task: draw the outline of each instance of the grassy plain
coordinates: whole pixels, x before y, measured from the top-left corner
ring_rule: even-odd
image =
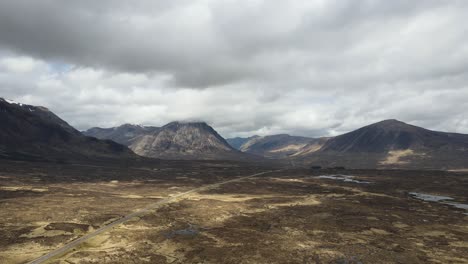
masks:
[[[454,197],[457,202],[468,204],[468,172],[377,170],[329,170],[285,169],[191,193],[169,202],[100,234],[59,256],[51,259],[47,263],[468,263],[468,217],[465,210],[445,204],[418,200],[408,193],[417,192]],[[33,163],[0,161],[0,263],[26,263],[122,217],[166,198],[197,188],[273,169],[232,162],[163,162],[152,165],[124,167],[104,165]],[[337,174],[351,175],[360,182],[320,178],[316,176]]]

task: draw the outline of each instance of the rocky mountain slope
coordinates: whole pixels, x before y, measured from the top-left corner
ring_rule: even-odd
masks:
[[[87,135],[92,135],[101,138],[112,139],[125,144],[137,154],[142,156],[155,158],[168,159],[202,159],[206,160],[210,159],[243,160],[254,160],[260,158],[243,153],[230,146],[212,127],[203,122],[172,122],[160,128],[152,127],[132,126],[126,125],[116,128],[105,129],[93,128],[84,132]]]
[[[252,154],[258,155],[269,158],[283,158],[293,154],[297,152],[307,145],[317,141],[317,139],[304,137],[295,136],[291,136],[286,134],[277,134],[279,135],[261,136],[263,137],[257,136],[247,138],[239,148],[241,151]],[[231,141],[234,139],[230,139],[227,141]]]
[[[124,146],[109,140],[99,140],[95,138],[85,136],[50,111],[44,107],[28,105],[14,102],[0,98],[0,158],[40,160],[56,160],[106,158],[137,157],[128,148]]]

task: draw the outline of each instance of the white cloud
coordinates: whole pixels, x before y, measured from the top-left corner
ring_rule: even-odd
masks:
[[[22,56],[18,56],[20,57],[6,57],[1,59],[0,62],[0,67],[4,68],[6,72],[7,71],[13,73],[26,73],[31,72],[38,68],[42,67],[45,65],[43,63],[30,57]]]

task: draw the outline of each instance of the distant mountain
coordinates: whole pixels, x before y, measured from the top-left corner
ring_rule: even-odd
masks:
[[[454,133],[440,132],[428,130],[423,128],[407,124],[397,120],[385,120],[333,138],[327,141],[321,149],[322,152],[333,151],[344,153],[357,153],[361,152],[372,153],[379,153],[391,151],[411,149],[417,151],[428,151],[443,150],[462,151],[468,149],[468,135]]]
[[[468,167],[468,135],[452,133],[432,131],[396,120],[385,120],[342,135],[324,140],[321,145],[311,152],[302,151],[295,154],[295,158],[306,162],[334,166],[363,167],[396,167],[419,168],[451,168]]]
[[[56,160],[79,159],[136,157],[126,146],[121,145],[109,140],[100,140],[82,135],[80,132],[61,119],[45,107],[28,105],[14,102],[0,98],[0,158],[42,160]]]
[[[227,138],[226,140],[229,144],[230,145],[234,148],[240,150],[242,145],[248,141],[255,138],[260,137],[256,135],[255,135],[251,137],[242,138],[244,137]]]
[[[120,126],[111,128],[104,128],[94,127],[87,130],[83,132],[84,135],[93,137],[101,139],[108,139],[127,146],[131,145],[133,139],[137,137],[155,132],[161,129],[158,127],[146,126],[127,124],[125,124]]]
[[[92,135],[101,138],[112,139],[127,145],[137,154],[142,156],[155,158],[168,159],[183,159],[206,160],[210,159],[227,160],[254,160],[260,158],[240,152],[228,144],[226,140],[219,135],[212,127],[203,122],[172,122],[162,127],[146,127],[130,125],[125,125],[115,128],[104,129],[94,128],[84,132],[87,135]]]
[[[250,138],[246,141],[240,146],[240,150],[244,152],[261,156],[269,158],[283,158],[292,155],[300,150],[307,145],[317,141],[318,139],[303,137],[296,136],[292,136],[285,134],[277,134],[279,135],[261,136],[263,137],[256,136]]]

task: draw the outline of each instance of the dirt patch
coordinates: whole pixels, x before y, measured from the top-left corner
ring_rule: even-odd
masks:
[[[407,161],[403,161],[402,158],[410,156],[415,155],[415,152],[413,150],[409,149],[405,150],[399,150],[389,151],[387,156],[386,159],[380,162],[381,165],[388,165],[403,164],[408,163]]]

